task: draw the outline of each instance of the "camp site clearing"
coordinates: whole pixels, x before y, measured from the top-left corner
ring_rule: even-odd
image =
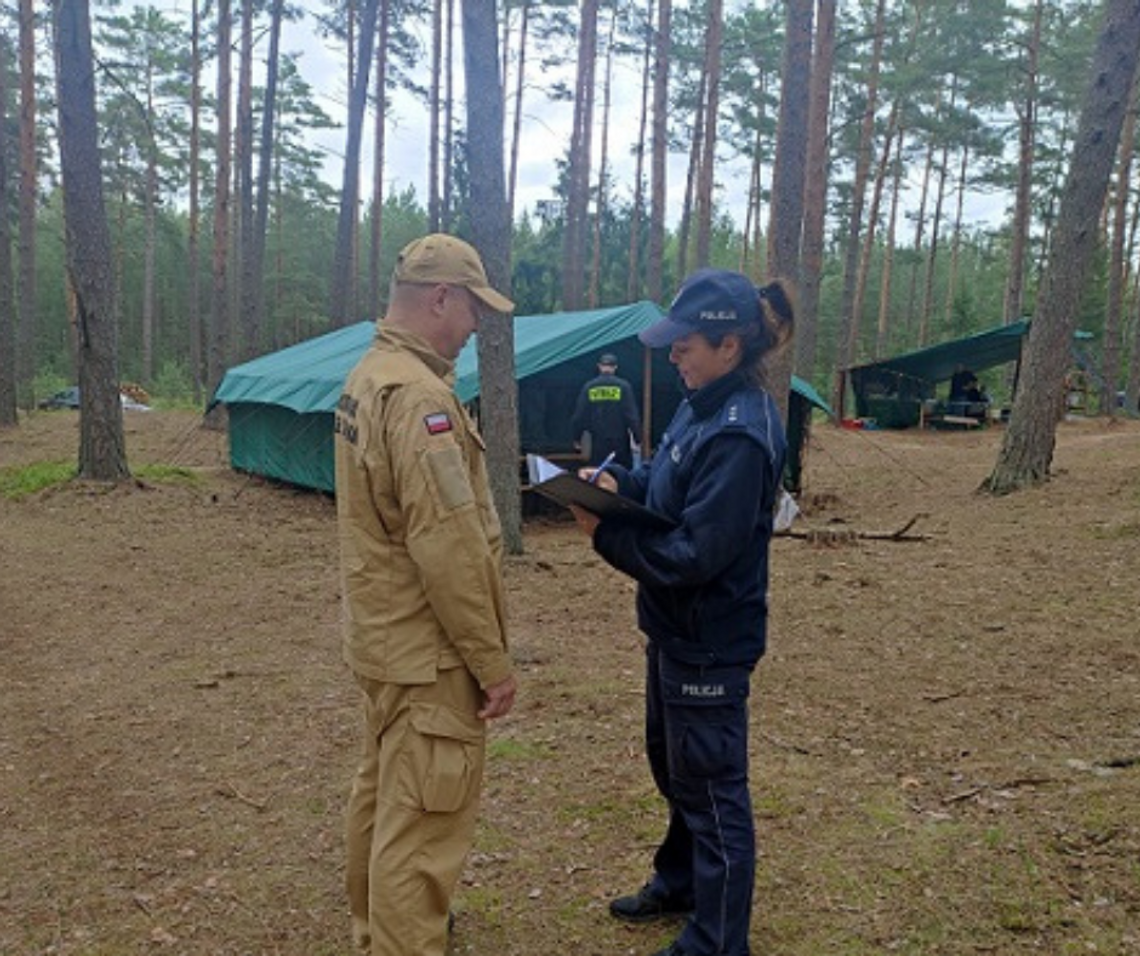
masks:
[[[1084,419],[1061,424],[1052,481],[1002,500],[978,494],[1004,434],[1000,424],[963,431],[812,429],[799,528],[820,533],[774,543],[770,651],[753,680],[751,752],[760,857],[752,949],[763,956],[880,956],[884,954],[1131,954],[1140,952],[1140,634],[1136,580],[1140,548],[1140,422]],[[326,956],[351,952],[342,892],[341,813],[357,749],[357,695],[339,656],[334,504],[329,496],[231,470],[225,431],[204,431],[193,413],[125,413],[131,466],[175,465],[121,487],[71,484],[0,501],[0,951],[5,956],[126,956],[130,954]],[[484,815],[456,900],[452,953],[475,956],[646,955],[666,945],[677,926],[618,926],[605,913],[608,898],[641,885],[664,821],[641,753],[643,647],[635,626],[632,583],[605,567],[566,519],[546,513],[525,526],[526,553],[507,561],[511,632],[521,687],[516,711],[493,727]],[[0,436],[0,478],[31,462],[73,461],[78,443],[76,411],[39,412]],[[918,518],[901,541],[883,537]]]

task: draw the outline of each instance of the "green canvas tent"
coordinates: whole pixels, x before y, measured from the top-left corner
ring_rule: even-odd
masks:
[[[348,374],[370,344],[376,331],[374,322],[360,322],[236,366],[226,373],[210,403],[227,405],[231,466],[237,469],[324,491],[334,489],[333,413]],[[596,373],[596,359],[603,350],[616,353],[620,374],[629,380],[639,395],[644,395],[646,353],[636,334],[662,316],[661,308],[645,300],[631,305],[582,312],[514,317],[515,356],[519,393],[520,443],[523,450],[544,453],[572,450],[570,418],[580,385]],[[650,353],[652,390],[650,436],[656,442],[680,399],[676,376],[663,349]],[[475,340],[470,341],[456,361],[456,390],[462,402],[475,402],[480,394]],[[797,408],[829,408],[808,383],[795,379],[792,386]]]

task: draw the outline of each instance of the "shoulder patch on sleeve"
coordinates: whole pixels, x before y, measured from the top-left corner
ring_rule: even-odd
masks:
[[[453,430],[453,425],[449,415],[445,412],[436,412],[428,415],[424,417],[424,423],[429,434],[434,435],[449,432]]]

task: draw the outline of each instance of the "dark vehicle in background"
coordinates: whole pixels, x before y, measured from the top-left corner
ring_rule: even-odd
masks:
[[[38,403],[38,408],[46,410],[69,408],[78,410],[80,403],[79,387],[73,386],[62,390],[43,400]]]
[[[37,404],[40,410],[70,409],[78,409],[80,405],[80,394],[78,386],[73,386],[55,393]],[[150,410],[149,395],[138,386],[127,384],[120,387],[120,398],[124,409],[131,410],[146,411]]]

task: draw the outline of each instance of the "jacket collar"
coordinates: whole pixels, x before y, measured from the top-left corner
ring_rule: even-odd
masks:
[[[454,363],[438,354],[425,339],[406,329],[389,325],[382,321],[377,323],[375,344],[382,349],[410,353],[421,361],[432,373],[450,384],[454,379]]]
[[[721,408],[730,395],[745,387],[746,381],[743,373],[738,370],[734,370],[697,390],[689,394],[689,403],[696,419],[704,419],[709,417]]]

